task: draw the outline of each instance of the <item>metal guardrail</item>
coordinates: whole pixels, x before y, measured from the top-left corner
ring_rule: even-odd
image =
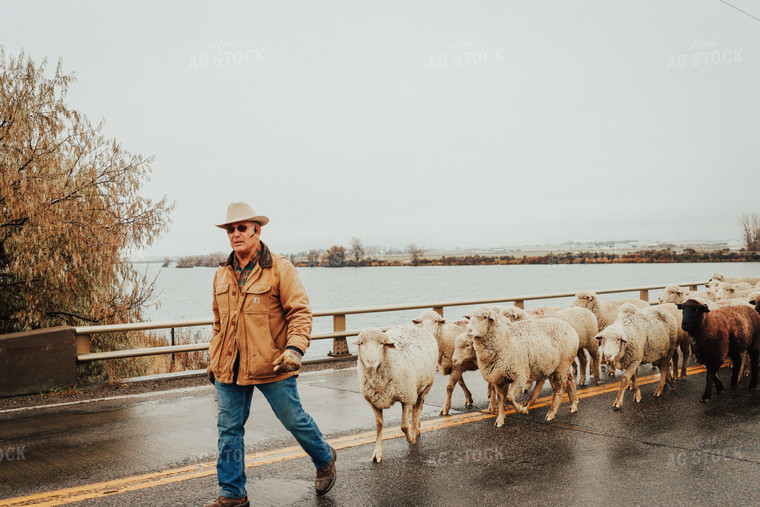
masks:
[[[333,357],[343,357],[350,356],[346,338],[358,335],[361,330],[346,330],[346,316],[349,315],[422,309],[432,309],[443,315],[443,308],[512,302],[516,306],[523,308],[525,301],[546,300],[576,296],[576,292],[512,296],[502,298],[480,299],[398,305],[346,308],[313,312],[313,317],[333,317],[333,332],[310,335],[312,340],[333,339],[333,350],[329,355]],[[148,322],[94,326],[75,326],[77,361],[81,363],[100,360],[115,359],[208,350],[209,343],[188,344],[102,352],[90,352],[90,335],[94,334],[163,329],[171,329],[173,336],[174,328],[212,325],[214,321],[210,319],[194,319],[160,322]],[[610,294],[614,293],[639,292],[639,299],[649,302],[649,291],[661,289],[671,284],[628,288],[606,289],[596,290],[596,294]],[[695,291],[699,285],[706,285],[706,281],[677,284]]]

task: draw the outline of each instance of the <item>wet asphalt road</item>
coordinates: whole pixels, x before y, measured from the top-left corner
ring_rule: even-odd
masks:
[[[503,428],[493,427],[494,417],[479,412],[487,407],[485,384],[477,371],[464,374],[475,399],[474,409],[464,410],[461,390],[456,389],[450,417],[437,415],[444,401],[446,378],[438,376],[423,411],[423,434],[412,447],[402,438],[386,439],[382,464],[370,463],[374,438],[374,418],[368,405],[359,395],[355,369],[303,374],[298,382],[303,404],[338,451],[338,480],[332,491],[320,499],[313,494],[314,469],[307,457],[292,457],[294,441],[279,425],[257,392],[245,439],[251,463],[247,471],[249,496],[253,505],[481,505],[588,505],[598,503],[630,505],[760,505],[760,392],[746,392],[746,378],[735,392],[725,392],[707,405],[698,402],[704,386],[704,373],[693,374],[656,400],[653,383],[642,386],[643,402],[634,404],[628,391],[622,411],[611,410],[615,393],[591,386],[583,389],[578,413],[570,415],[568,402],[563,403],[554,422],[544,422],[547,406],[534,408],[529,415],[509,414]],[[72,501],[85,506],[203,505],[217,496],[214,467],[216,441],[214,388],[209,385],[194,389],[28,411],[0,412],[0,445],[5,457],[0,463],[0,505],[16,505],[16,498],[37,494],[24,504],[56,505]],[[399,433],[400,405],[386,411],[386,437]],[[723,368],[719,375],[727,383],[730,370]],[[253,461],[254,452],[272,452]],[[80,488],[62,495],[62,488]],[[646,365],[640,375],[652,375]],[[105,481],[101,488],[90,485]]]

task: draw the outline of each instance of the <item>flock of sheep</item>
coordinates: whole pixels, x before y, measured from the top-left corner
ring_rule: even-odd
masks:
[[[713,385],[719,393],[724,387],[715,374],[729,357],[733,363],[731,389],[735,388],[748,358],[751,375],[749,389],[756,388],[760,352],[760,277],[731,278],[715,273],[708,283],[706,290],[691,292],[674,284],[665,288],[656,305],[636,299],[605,301],[589,290],[578,292],[570,308],[548,307],[527,311],[514,306],[478,306],[461,321],[448,322],[434,310],[424,311],[411,325],[394,327],[386,331],[373,328],[363,330],[354,342],[358,347],[358,375],[361,392],[375,412],[377,435],[372,461],[382,461],[383,411],[399,401],[402,405],[401,428],[409,443],[415,443],[420,431],[420,417],[425,397],[432,386],[436,370],[449,377],[441,416],[449,414],[452,393],[457,383],[463,389],[466,406],[472,406],[473,398],[462,377],[463,372],[479,370],[488,384],[489,410],[498,413],[495,426],[503,426],[508,402],[517,412],[526,413],[537,399],[546,380],[552,385],[553,396],[546,420],[554,420],[565,391],[569,396],[571,413],[577,411],[576,367],[579,385],[586,385],[587,375],[602,383],[601,364],[609,365],[609,375],[613,377],[618,369],[623,371],[613,409],[621,408],[626,389],[631,388],[635,402],[641,402],[641,393],[637,383],[637,371],[640,365],[649,363],[659,367],[660,377],[654,396],[661,396],[666,384],[675,387],[677,377],[685,377],[687,360],[691,352],[707,369],[706,388],[701,401],[709,402]],[[532,392],[524,403],[516,400],[517,394],[528,390],[534,381]]]

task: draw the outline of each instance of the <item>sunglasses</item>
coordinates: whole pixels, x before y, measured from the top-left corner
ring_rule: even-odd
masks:
[[[253,228],[255,230],[256,225],[239,224],[236,226],[229,226],[225,228],[228,234],[233,234],[236,230],[242,233],[245,233],[249,228]]]

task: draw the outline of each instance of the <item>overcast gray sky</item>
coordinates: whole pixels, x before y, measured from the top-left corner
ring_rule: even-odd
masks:
[[[685,239],[738,240],[741,212],[760,210],[760,22],[736,7],[760,19],[760,4],[749,0],[731,0],[736,9],[718,0],[536,1],[330,1],[174,2],[33,1],[0,3],[0,41],[11,54],[23,47],[37,62],[46,56],[52,69],[59,58],[79,79],[70,90],[69,103],[95,121],[106,120],[105,131],[131,152],[156,156],[143,195],[177,201],[170,230],[144,253],[157,256],[200,254],[229,249],[225,234],[212,225],[222,221],[229,201],[244,200],[271,219],[262,237],[276,252],[287,252],[345,244],[355,235],[368,244],[403,247],[413,242],[425,247],[487,247],[616,239],[665,240]]]

